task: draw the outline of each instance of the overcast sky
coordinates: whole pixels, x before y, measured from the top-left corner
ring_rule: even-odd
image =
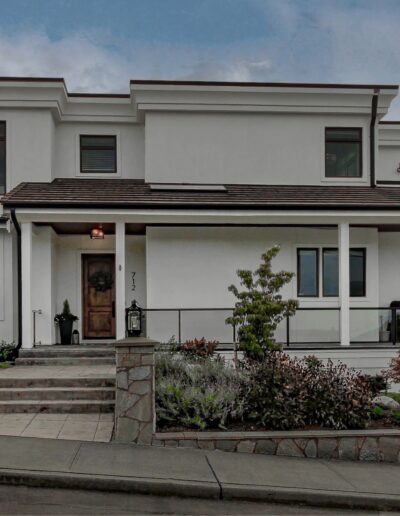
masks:
[[[400,83],[400,0],[0,0],[0,75],[57,76],[65,77],[69,91],[127,92],[130,78],[186,79],[246,81],[345,82]],[[400,101],[392,107],[391,118],[400,119]]]

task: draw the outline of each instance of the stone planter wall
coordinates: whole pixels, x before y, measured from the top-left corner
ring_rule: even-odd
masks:
[[[353,461],[400,462],[400,431],[388,429],[380,430],[348,431],[334,431],[330,430],[316,431],[260,432],[191,432],[169,433],[156,433],[152,441],[152,445],[171,447],[184,447],[199,448],[205,450],[215,450],[283,456],[349,460]]]

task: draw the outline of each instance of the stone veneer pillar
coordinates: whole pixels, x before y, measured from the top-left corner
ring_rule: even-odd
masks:
[[[154,391],[155,376],[154,365],[154,349],[156,342],[142,337],[130,337],[116,342],[116,388],[115,421],[114,440],[121,442],[133,442],[139,444],[151,444],[153,434],[155,430],[155,404]]]

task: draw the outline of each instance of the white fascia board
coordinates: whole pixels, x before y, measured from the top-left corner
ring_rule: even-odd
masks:
[[[295,225],[302,224],[318,225],[331,224],[336,224],[347,221],[351,224],[400,224],[400,210],[359,210],[305,210],[301,209],[281,210],[215,210],[209,209],[205,210],[185,209],[180,210],[168,209],[80,209],[40,209],[16,208],[17,219],[21,222],[29,221],[38,222],[89,222],[100,223],[113,222],[167,224],[234,224],[291,224]]]
[[[139,110],[180,110],[259,111],[331,113],[357,113],[370,114],[373,89],[314,88],[252,87],[179,86],[136,85],[132,84],[132,91]],[[391,102],[398,92],[397,88],[388,90],[381,90],[379,97],[378,115],[383,116],[386,112]]]

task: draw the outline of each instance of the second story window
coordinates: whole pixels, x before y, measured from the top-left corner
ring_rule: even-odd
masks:
[[[362,128],[325,128],[325,176],[328,178],[340,178],[345,177],[356,178],[362,176]]]
[[[0,122],[0,195],[4,195],[6,188],[6,122]]]
[[[116,147],[116,136],[96,135],[80,135],[80,173],[104,174],[117,172]]]

